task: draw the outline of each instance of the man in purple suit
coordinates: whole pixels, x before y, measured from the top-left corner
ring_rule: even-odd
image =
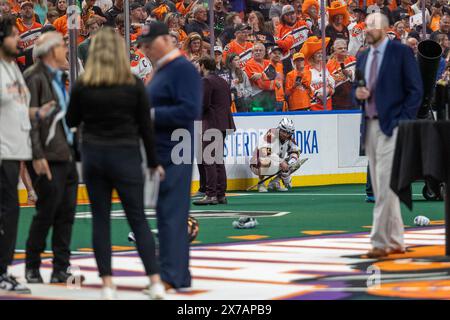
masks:
[[[203,76],[203,88],[204,92],[202,122],[202,132],[204,133],[210,129],[215,129],[217,134],[210,142],[207,134],[202,136],[202,144],[203,156],[202,162],[198,166],[201,178],[203,176],[206,183],[206,195],[201,199],[193,202],[194,205],[205,205],[226,204],[227,200],[225,196],[227,185],[223,153],[224,143],[227,130],[235,130],[235,126],[231,112],[231,90],[229,84],[215,73],[216,67],[215,60],[209,57],[204,57],[199,60],[200,69]],[[208,154],[207,150],[212,150],[212,143],[217,144],[211,154]]]

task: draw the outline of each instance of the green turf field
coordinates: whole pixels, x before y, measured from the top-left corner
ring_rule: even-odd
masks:
[[[200,232],[197,239],[199,244],[218,243],[256,239],[260,237],[246,239],[229,237],[252,235],[264,236],[264,239],[270,239],[305,236],[304,231],[332,231],[353,232],[370,231],[366,226],[371,226],[373,205],[365,202],[365,185],[335,185],[333,186],[307,187],[295,188],[291,192],[259,194],[255,192],[246,193],[242,192],[235,196],[230,196],[228,205],[201,207],[191,206],[196,210],[208,209],[212,210],[267,211],[290,212],[284,216],[257,218],[259,226],[254,229],[242,230],[237,230],[232,227],[233,218],[198,218],[200,225]],[[433,220],[444,220],[444,202],[426,202],[421,195],[423,183],[418,183],[413,186],[414,200],[414,209],[412,213],[402,204],[402,211],[405,225],[412,226],[414,217],[418,215],[424,215]],[[91,219],[85,218],[77,219],[73,231],[72,244],[72,249],[91,248]],[[112,219],[112,243],[119,246],[130,245],[127,239],[127,235],[130,230],[125,219]],[[23,250],[34,208],[21,208],[20,227],[17,248]],[[89,211],[89,206],[84,205],[77,208],[78,213]],[[152,228],[156,228],[155,219],[149,219]],[[112,210],[121,210],[120,205],[114,205]]]

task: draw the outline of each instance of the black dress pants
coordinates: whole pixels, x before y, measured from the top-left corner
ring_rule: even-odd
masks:
[[[221,152],[217,153],[214,152],[210,155],[206,155],[205,149],[211,144],[216,143],[213,139],[211,142],[204,142],[203,145],[204,157],[208,156],[212,156],[214,160],[212,163],[207,161],[208,160],[203,159],[203,167],[205,178],[205,191],[207,196],[212,197],[224,197],[227,187],[227,180],[223,154],[225,137],[226,136],[224,132],[222,132],[222,141],[219,142],[222,149]]]
[[[46,241],[50,228],[53,228],[51,243],[53,254],[53,267],[54,271],[66,271],[70,264],[70,244],[76,208],[78,181],[78,175],[76,169],[75,162],[71,161],[66,161],[62,162],[49,162],[50,170],[52,174],[52,180],[48,180],[47,176],[43,175],[38,176],[29,162],[28,168],[38,199],[36,203],[36,213],[32,221],[26,245],[26,269],[38,269],[41,264],[41,253],[46,249]]]
[[[19,215],[18,185],[19,175],[20,161],[10,160],[2,160],[0,164],[0,275],[1,275],[7,272],[7,267],[11,264],[13,260],[16,243]]]
[[[142,167],[142,160],[139,146],[110,146],[86,143],[82,144],[82,155],[83,173],[91,205],[93,220],[93,246],[100,277],[112,276],[111,255],[111,235],[110,224],[112,192],[115,188],[118,193],[130,227],[135,234],[137,250],[142,261],[147,275],[159,274],[159,267],[157,263],[154,238],[145,216],[144,205],[144,177]]]

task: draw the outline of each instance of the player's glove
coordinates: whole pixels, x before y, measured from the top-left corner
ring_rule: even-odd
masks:
[[[293,172],[299,169],[308,159],[309,158],[305,158],[300,160],[294,159],[290,159],[288,163],[289,164],[290,172]],[[290,164],[291,160],[295,160],[294,163]]]

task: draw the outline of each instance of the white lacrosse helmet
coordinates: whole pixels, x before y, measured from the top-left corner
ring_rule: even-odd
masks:
[[[295,132],[295,128],[294,123],[292,120],[285,117],[285,118],[282,119],[278,125],[278,129],[281,130],[282,130],[290,134],[294,134]]]

